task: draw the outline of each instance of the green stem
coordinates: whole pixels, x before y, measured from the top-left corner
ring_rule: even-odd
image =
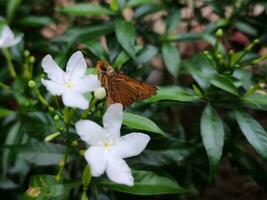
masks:
[[[56,176],[56,179],[58,182],[61,181],[62,177],[62,174],[66,164],[67,160],[68,159],[71,145],[71,143],[69,135],[70,134],[69,131],[70,123],[74,110],[67,107],[65,107],[64,110],[64,122],[66,126],[65,138],[67,139],[67,149],[64,155],[64,157],[62,161],[61,161],[59,165],[60,167],[58,172]]]
[[[7,90],[10,90],[10,86],[7,85],[1,82],[0,83],[0,88]]]
[[[45,106],[49,109],[49,111],[53,112],[54,110],[54,108],[48,105],[50,104],[44,99],[39,90],[36,86],[32,88],[34,89],[33,90],[39,101]]]
[[[92,107],[96,104],[97,100],[94,96],[93,98],[90,102],[89,107],[82,113],[82,117],[80,118],[85,119],[87,117],[90,112]]]
[[[9,52],[7,48],[4,48],[3,47],[2,52],[5,58],[7,63],[8,69],[9,72],[11,77],[14,79],[16,78],[16,72],[12,63],[11,58]]]

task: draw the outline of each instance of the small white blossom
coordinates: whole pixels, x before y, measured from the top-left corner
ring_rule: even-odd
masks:
[[[15,37],[14,33],[13,33],[9,27],[9,26],[6,25],[2,30],[0,36],[0,48],[5,48],[15,45],[20,42],[23,36],[22,34],[19,35]]]
[[[101,85],[96,75],[85,75],[87,67],[86,62],[81,52],[77,50],[70,58],[67,64],[66,69],[66,73],[58,66],[50,55],[44,57],[41,64],[48,77],[51,80],[42,80],[42,84],[46,86],[47,90],[54,95],[62,96],[64,105],[70,107],[78,108],[83,109],[88,109],[89,103],[82,94],[93,91],[101,87]]]
[[[131,170],[127,164],[123,159],[124,158],[135,156],[139,154],[144,150],[150,139],[148,135],[141,133],[131,133],[120,137],[120,129],[122,124],[123,116],[123,109],[122,104],[117,103],[113,104],[108,108],[103,117],[103,128],[96,123],[92,121],[88,120],[83,120],[79,121],[75,124],[77,132],[83,141],[84,141],[90,145],[89,149],[86,150],[85,154],[85,158],[90,166],[91,170],[93,176],[101,176],[105,171],[109,179],[116,183],[125,184],[129,186],[133,186],[134,182]]]

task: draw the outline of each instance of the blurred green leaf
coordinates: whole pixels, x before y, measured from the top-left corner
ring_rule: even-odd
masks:
[[[25,194],[23,198],[23,200],[34,199],[43,200],[56,199],[54,198],[60,196],[68,192],[72,189],[80,186],[80,182],[73,182],[75,181],[62,183],[57,182],[55,176],[49,175],[33,175],[35,176],[31,176],[30,181],[29,187]]]
[[[258,34],[257,35],[257,31],[254,27],[247,23],[242,21],[236,21],[234,24],[236,28],[240,31],[250,35],[253,36],[257,36]]]
[[[122,65],[126,63],[126,62],[130,60],[130,56],[124,51],[120,52],[118,56],[116,58],[113,64],[113,67],[118,70],[121,69]]]
[[[130,159],[129,162],[134,164],[137,165],[137,164],[142,165],[147,165],[152,166],[159,167],[167,165],[172,165],[179,164],[179,162],[183,162],[184,160],[190,156],[195,152],[197,148],[195,146],[187,144],[183,144],[185,145],[177,145],[165,148],[165,150],[163,146],[158,147],[163,149],[151,150],[146,150],[143,152],[138,156]],[[174,138],[171,139],[175,140]]]
[[[157,94],[146,100],[144,100],[144,102],[149,103],[157,102],[163,100],[177,101],[186,102],[190,102],[195,101],[200,99],[200,97],[195,95],[192,89],[184,88],[177,86],[169,86],[167,87],[158,87]]]
[[[252,95],[246,95],[242,97],[242,102],[243,100],[246,104],[247,103],[258,106],[259,107],[266,106],[267,104],[267,95],[263,94],[254,94]]]
[[[99,5],[92,4],[88,3],[76,3],[78,4],[68,5],[58,9],[58,11],[64,14],[72,15],[77,16],[99,16],[108,15],[112,15],[113,13],[112,11]]]
[[[156,55],[158,51],[157,47],[150,45],[145,46],[144,48],[137,52],[136,62],[139,64],[145,63],[151,60],[151,58],[152,58]]]
[[[260,124],[253,118],[248,114],[243,111],[236,111],[238,110],[235,111],[236,119],[242,132],[248,141],[255,149],[263,159],[267,160],[267,134],[266,132]]]
[[[121,20],[117,20],[115,24],[115,30],[117,38],[120,44],[127,53],[134,59],[135,59],[135,49],[134,45],[135,41],[135,29],[132,23],[130,22],[125,21]]]
[[[151,5],[147,5],[141,6],[137,8],[136,9],[135,13],[134,14],[134,18],[139,19],[137,18],[141,18],[154,13],[159,12],[162,8],[162,6],[154,4],[149,4]]]
[[[1,108],[0,106],[0,118],[2,118],[10,115],[16,113],[13,111],[5,108]]]
[[[156,2],[155,0],[129,0],[126,5],[126,7],[133,7],[140,6],[148,4],[152,4]]]
[[[135,180],[134,186],[129,187],[125,185],[117,184],[108,180],[102,180],[100,183],[102,186],[121,192],[139,195],[150,195],[169,194],[175,194],[184,193],[188,192],[185,188],[181,187],[176,181],[167,177],[161,176],[158,175],[152,172],[146,171],[133,171],[134,180]]]
[[[226,76],[224,75],[218,74],[214,76],[210,81],[211,84],[217,87],[230,93],[234,95],[239,96],[238,90],[237,89],[231,79],[230,79]]]
[[[206,150],[208,156],[210,167],[210,174],[209,178],[210,180],[214,178],[214,175],[218,167],[218,166],[222,153],[224,141],[224,129],[222,120],[220,118],[216,112],[212,107],[212,106],[208,104],[204,110],[201,117],[201,134],[204,146]]]
[[[191,41],[200,40],[202,37],[202,33],[198,33],[190,32],[189,33],[185,33],[171,34],[165,35],[163,38],[164,41],[169,42],[171,41],[182,42],[182,41],[187,42]]]
[[[21,145],[15,149],[18,155],[19,156],[30,163],[34,164],[38,166],[58,165],[59,162],[64,158],[64,154],[66,150],[66,147],[62,145],[58,144],[42,142],[37,140],[31,139],[33,140],[31,140],[25,144]]]
[[[8,22],[10,22],[13,18],[15,16],[16,12],[22,1],[23,0],[9,0],[7,5],[7,9],[6,13]]]
[[[91,41],[87,41],[83,43],[85,44],[87,49],[98,58],[102,60],[108,60],[108,55],[106,49],[98,42],[94,40],[89,40]]]
[[[123,118],[123,124],[131,128],[139,130],[143,130],[155,133],[166,136],[166,135],[154,122],[147,118],[146,117],[131,113],[125,112],[124,111]]]
[[[168,71],[175,77],[173,78],[177,78],[179,69],[180,67],[180,54],[176,47],[173,46],[169,43],[164,43],[162,47],[162,51],[163,59]]]
[[[174,8],[170,10],[170,12],[167,17],[166,22],[166,32],[169,33],[173,31],[177,28],[178,24],[180,21],[180,11],[176,8]]]
[[[39,27],[46,26],[53,23],[54,22],[50,17],[44,16],[28,16],[24,17],[18,20],[18,23],[25,26],[35,27]]]
[[[266,171],[255,158],[250,155],[243,150],[236,148],[233,152],[234,157],[237,161],[243,170],[247,173],[260,185],[265,188],[267,187],[267,173]]]
[[[14,124],[12,124],[12,126],[9,130],[6,135],[6,138],[4,144],[7,145],[17,145],[21,139],[23,131],[21,127],[21,121],[20,123],[19,121]],[[10,149],[6,149],[6,147],[3,152],[2,159],[2,177],[5,177],[8,171],[9,166],[11,161],[10,160]]]
[[[113,31],[114,28],[112,23],[108,23],[104,24],[103,23],[100,25],[96,25],[88,27],[89,26],[83,27],[74,27],[67,30],[64,35],[60,36],[59,37],[54,39],[53,42],[64,42],[68,44],[70,46],[75,42],[84,41],[88,41],[89,39],[98,38],[103,35],[107,34]]]
[[[91,181],[92,176],[91,175],[91,170],[89,165],[87,165],[84,169],[82,176],[82,181],[83,187],[87,188],[89,185]]]

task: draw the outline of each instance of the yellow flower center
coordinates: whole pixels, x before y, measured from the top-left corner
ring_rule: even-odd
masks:
[[[112,144],[108,142],[104,142],[104,144],[103,145],[105,150],[109,150],[111,148]]]
[[[73,87],[73,84],[70,82],[64,84],[65,87],[70,89],[71,88]]]

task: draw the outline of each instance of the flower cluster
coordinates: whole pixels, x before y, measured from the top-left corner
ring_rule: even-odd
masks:
[[[91,146],[85,151],[85,158],[91,168],[92,175],[97,177],[106,172],[109,179],[117,183],[133,186],[134,180],[131,171],[127,163],[122,159],[138,155],[144,150],[150,139],[148,135],[141,133],[131,133],[120,137],[120,130],[123,118],[123,108],[122,104],[116,103],[108,107],[103,117],[103,127],[90,120],[79,120],[75,125],[77,133],[85,143]],[[52,95],[62,96],[62,99],[65,106],[83,109],[87,109],[89,105],[83,94],[89,92],[94,92],[96,99],[102,99],[105,95],[105,89],[101,87],[101,85],[96,75],[86,75],[86,71],[87,67],[86,62],[81,52],[77,51],[72,55],[67,63],[66,70],[65,72],[57,65],[50,55],[45,56],[42,61],[42,67],[47,74],[49,80],[42,80],[42,83]]]

